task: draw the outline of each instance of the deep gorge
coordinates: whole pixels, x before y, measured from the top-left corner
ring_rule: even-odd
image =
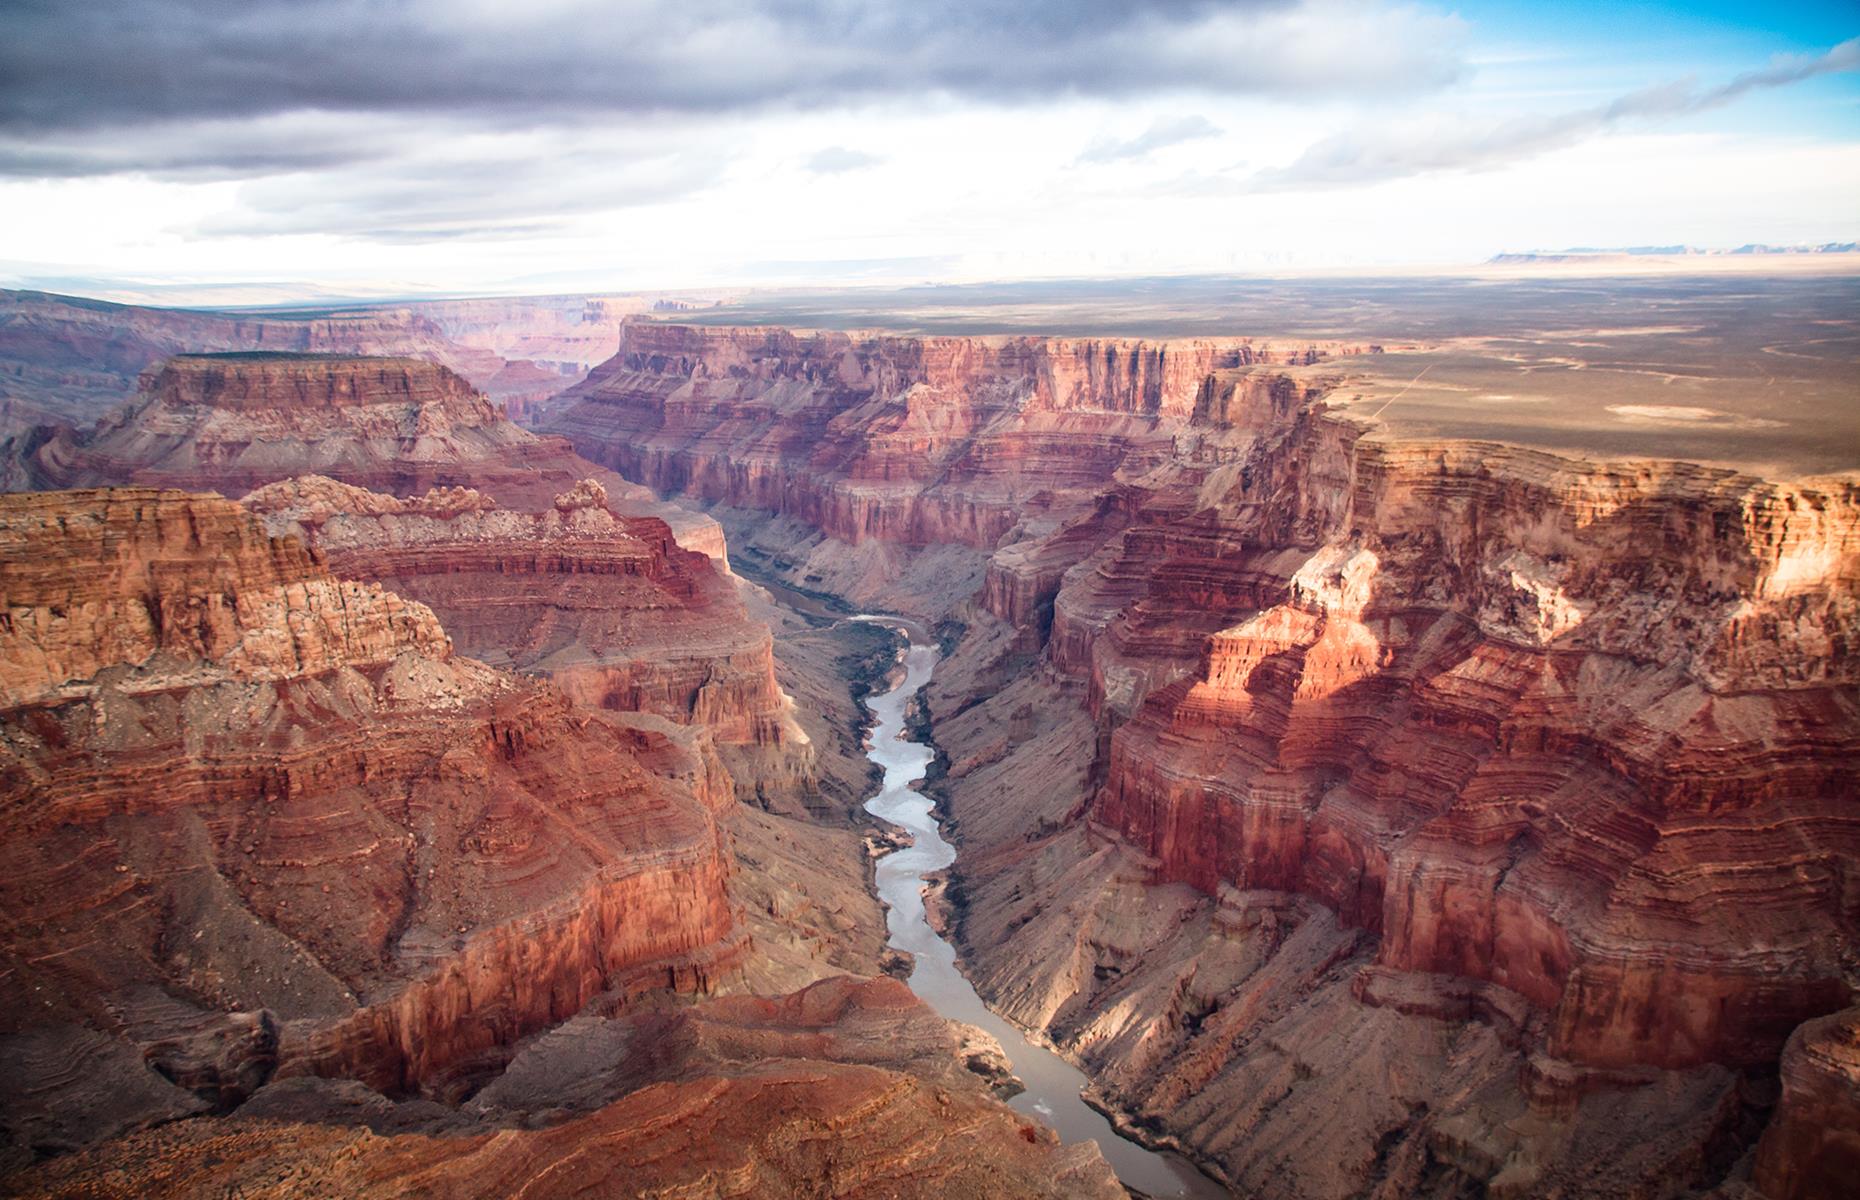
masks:
[[[1116,1195],[1104,1157],[999,1101],[999,1051],[914,997],[867,879],[897,838],[859,813],[874,784],[860,734],[890,643],[842,614],[864,609],[916,620],[938,651],[918,712],[942,754],[924,789],[957,853],[928,913],[989,1008],[1087,1073],[1089,1101],[1144,1144],[1182,1152],[1242,1196],[1816,1196],[1848,1161],[1860,823],[1847,810],[1860,768],[1860,482],[1842,475],[1783,482],[1670,460],[1588,460],[1489,442],[1402,438],[1336,404],[1362,348],[1319,341],[872,337],[627,322],[617,354],[516,426],[449,370],[415,358],[179,357],[98,425],[8,442],[6,478],[43,489],[0,498],[2,783],[11,939],[0,1052],[23,1083],[0,1148],[26,1190],[84,1189],[161,1164],[179,1194],[266,1177],[279,1154],[317,1183],[374,1194],[428,1171],[469,1191],[471,1156],[430,1155],[435,1134],[495,1153],[516,1188],[577,1145],[592,1178],[650,1157],[653,1188],[728,1177],[739,1195],[892,1185],[907,1194]]]
[[[1854,986],[1840,957],[1856,910],[1843,880],[1860,844],[1843,806],[1859,765],[1853,685],[1860,496],[1851,480],[1780,483],[1674,462],[1589,463],[1490,443],[1391,441],[1326,408],[1322,351],[1102,343],[880,339],[658,326],[624,331],[620,354],[539,412],[538,425],[660,493],[704,502],[739,549],[798,583],[942,623],[955,648],[928,695],[951,766],[939,788],[960,845],[961,945],[983,995],[1003,1013],[1065,1046],[1132,1115],[1193,1148],[1242,1190],[1630,1189],[1675,1174],[1701,1188],[1749,1154],[1770,1114],[1786,1038],[1806,1020],[1846,1009]]]

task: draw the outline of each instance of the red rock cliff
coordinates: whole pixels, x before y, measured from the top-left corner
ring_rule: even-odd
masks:
[[[1165,459],[1172,445],[1166,421],[1185,418],[1204,402],[1202,387],[1216,367],[1318,357],[1334,347],[1233,343],[1005,338],[917,338],[627,323],[618,352],[582,383],[540,408],[533,427],[569,437],[581,453],[655,489],[796,517],[848,544],[873,539],[913,546],[953,543],[991,550],[1015,524],[1087,503],[1114,476],[1141,473]]]
[[[1853,1003],[1854,878],[1860,847],[1848,801],[1860,780],[1860,482],[1847,477],[1778,484],[1673,462],[1588,463],[1487,443],[1395,442],[1323,409],[1334,375],[1285,350],[1117,343],[872,337],[633,325],[615,358],[545,409],[541,425],[652,486],[777,514],[845,543],[883,542],[899,578],[956,544],[987,556],[972,603],[926,600],[970,627],[932,692],[952,760],[948,800],[962,828],[971,959],[984,991],[1088,1060],[1122,1101],[1212,1154],[1262,1195],[1416,1185],[1436,1167],[1500,1188],[1562,1186],[1631,1192],[1656,1179],[1705,1178],[1766,1110],[1727,1081],[1774,1069],[1794,1028]],[[1389,1073],[1387,1093],[1352,1092],[1350,1055],[1317,1065],[1352,1026],[1358,1053]],[[1307,1153],[1295,1132],[1318,1119],[1340,1122],[1333,1141]],[[1608,1140],[1636,1128],[1660,1148],[1639,1157]],[[1428,1051],[1441,1028],[1490,1045]],[[1211,931],[1193,947],[1170,939],[1195,914]],[[1287,1057],[1319,1081],[1286,1083]]]
[[[270,538],[255,518],[219,497],[120,489],[0,497],[0,825],[0,901],[11,921],[0,955],[0,1031],[19,1091],[49,1113],[13,1130],[59,1127],[96,1104],[71,1090],[101,1085],[121,1100],[128,1126],[209,1103],[233,1103],[273,1072],[339,1074],[391,1089],[447,1093],[501,1062],[518,1038],[566,1018],[606,987],[703,989],[738,954],[716,809],[729,801],[728,782],[663,733],[578,710],[547,689],[456,655],[430,610],[370,584],[336,580],[294,540]]]
[[[1338,508],[1308,539],[1281,531],[1320,430],[1249,462],[1250,479],[1216,498],[1224,556],[1185,562],[1199,548],[1177,544],[1146,563],[1164,582],[1132,603],[1168,606],[1174,576],[1199,568],[1232,581],[1194,672],[1151,693],[1114,738],[1097,816],[1159,859],[1161,873],[1211,891],[1223,884],[1307,893],[1382,939],[1379,961],[1394,968],[1486,979],[1521,993],[1552,1014],[1551,1053],[1598,1065],[1773,1062],[1796,1023],[1849,1002],[1841,948],[1855,932],[1839,879],[1860,856],[1860,840],[1843,802],[1860,779],[1860,488],[1848,483],[1789,486],[1674,464],[1591,466],[1490,445],[1353,445]],[[1114,686],[1132,638],[1091,663],[1101,687]],[[1155,554],[1151,530],[1139,513],[1122,554]]]
[[[1851,798],[1860,769],[1860,482],[1848,477],[1780,484],[1674,462],[1583,463],[1486,443],[1391,443],[1277,385],[1235,387],[1246,415],[1227,428],[1192,421],[1169,468],[1109,488],[1091,514],[994,557],[982,607],[1023,627],[1052,587],[1045,671],[1077,682],[1096,721],[1099,753],[1086,814],[1153,886],[1183,881],[1206,894],[1215,931],[1185,963],[1163,929],[1141,934],[1091,910],[1076,890],[1105,887],[1103,903],[1132,905],[1100,839],[1060,840],[1041,858],[1004,840],[968,869],[977,939],[971,942],[987,990],[1096,1062],[1130,1103],[1213,1151],[1242,1187],[1362,1188],[1400,1156],[1518,1188],[1571,1186],[1611,1195],[1700,1172],[1736,1138],[1728,1069],[1770,1071],[1798,1024],[1852,1004],[1855,913],[1846,883],[1860,857]],[[1355,1051],[1391,1074],[1388,1099],[1318,1154],[1282,1142],[1301,1118],[1230,1107],[1273,1080],[1287,1053],[1315,1080],[1292,1088],[1287,1114],[1348,1102],[1350,1057],[1326,1060],[1351,1022],[1383,1032]],[[1039,778],[1039,740],[973,741],[1012,714],[983,693],[978,713],[948,735],[958,757],[951,807],[967,829],[1011,785]],[[1489,1093],[1477,1103],[1423,1047],[1440,1020],[1497,1031]],[[1628,1128],[1669,1158],[1589,1158]],[[1536,1121],[1494,1138],[1479,1123],[1515,1107]],[[1676,1091],[1666,1105],[1618,1098],[1657,1079]],[[1082,859],[1067,892],[1054,875],[1060,844]],[[1068,967],[1064,948],[1091,944],[1096,974]],[[1799,1116],[1765,1145],[1807,1145]],[[1798,1090],[1844,1094],[1837,1074],[1812,1085],[1803,1066]]]
[[[770,630],[749,617],[734,585],[710,557],[678,547],[662,520],[613,513],[603,485],[586,479],[540,514],[504,509],[482,493],[466,489],[435,490],[406,501],[313,475],[257,489],[241,502],[264,517],[272,533],[299,536],[345,578],[375,580],[432,608],[463,650],[493,664],[549,674],[571,698],[596,708],[648,712],[707,729],[726,751],[743,795],[771,800],[807,784],[811,766],[807,744],[776,682]]]
[[[278,480],[312,472],[395,495],[419,494],[433,487],[473,487],[511,506],[540,511],[588,475],[601,475],[615,505],[630,515],[657,515],[672,525],[682,544],[722,557],[722,539],[713,521],[657,503],[648,493],[578,458],[561,438],[539,438],[506,420],[500,408],[446,367],[415,358],[248,353],[177,356],[145,376],[140,394],[83,434],[64,433],[24,450],[27,461],[14,467],[28,485],[50,487],[132,484],[218,491],[231,497]]]

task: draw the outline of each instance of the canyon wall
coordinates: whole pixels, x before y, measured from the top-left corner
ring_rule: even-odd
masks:
[[[140,392],[85,431],[41,429],[0,443],[0,486],[12,491],[129,484],[215,491],[235,497],[261,485],[307,473],[323,474],[378,491],[407,496],[436,487],[473,487],[490,493],[508,506],[544,511],[582,479],[596,476],[622,514],[658,517],[670,525],[682,545],[724,558],[723,538],[716,521],[655,500],[650,492],[576,456],[562,439],[536,437],[507,420],[497,405],[448,368],[416,358],[267,352],[178,355],[143,375]]]
[[[653,517],[622,517],[611,510],[604,486],[585,479],[540,513],[509,510],[473,489],[439,489],[405,500],[317,476],[306,476],[256,489],[241,500],[276,535],[298,537],[344,578],[372,580],[431,607],[462,650],[494,665],[549,675],[571,700],[597,709],[646,712],[705,729],[721,748],[743,798],[792,807],[811,787],[810,746],[775,678],[770,630],[749,616],[733,582],[705,555],[678,547],[665,523]]]
[[[1860,776],[1860,478],[1775,483],[1670,461],[1588,463],[1491,443],[1398,441],[1323,406],[1342,371],[1319,348],[902,338],[628,325],[618,356],[543,409],[536,423],[651,487],[729,506],[738,553],[757,525],[819,543],[773,566],[787,578],[941,618],[957,648],[930,691],[950,772],[941,789],[960,838],[956,919],[977,985],[1010,1016],[1055,1038],[1152,1134],[1177,1139],[1250,1194],[1641,1193],[1750,1180],[1780,1196],[1824,1168],[1778,1156],[1842,1152],[1806,1134],[1820,1096],[1843,1096],[1838,1056],[1784,1053],[1793,1030],[1853,1003],[1860,816],[1849,810]],[[1760,1157],[1756,1149],[1780,1061],[1786,1096]]]
[[[216,495],[120,488],[0,496],[0,903],[9,917],[0,948],[0,1190],[9,1194],[194,1195],[209,1190],[471,1195],[579,1183],[742,1195],[868,1191],[1113,1197],[1122,1194],[1094,1146],[1066,1148],[994,1098],[999,1048],[940,1019],[898,983],[837,974],[875,966],[883,922],[856,869],[865,856],[854,835],[742,809],[707,729],[576,704],[554,686],[462,657],[430,608],[371,583],[337,578],[297,536],[273,536],[251,512]],[[617,518],[588,484],[544,516],[507,511],[474,492],[433,493],[410,502],[312,478],[265,490],[254,506],[328,541],[331,559],[374,553],[405,578],[428,579],[435,529],[463,570],[523,574],[520,548],[572,579],[647,580],[672,602],[721,578],[706,556],[676,549],[662,522]],[[799,992],[688,1002],[780,979]]]
[[[1844,1003],[1851,987],[1841,958],[1852,910],[1843,874],[1860,853],[1860,828],[1840,800],[1859,782],[1860,487],[1851,481],[1786,486],[1672,463],[1588,466],[1494,445],[1354,446],[1335,521],[1304,545],[1273,530],[1328,431],[1313,430],[1252,461],[1249,481],[1218,498],[1231,553],[1225,574],[1242,582],[1302,551],[1281,596],[1206,637],[1193,672],[1152,692],[1114,736],[1095,817],[1159,860],[1159,873],[1211,892],[1224,884],[1303,893],[1379,937],[1386,967],[1491,980],[1525,996],[1551,1014],[1550,1053],[1595,1065],[1773,1062],[1794,1025]],[[1101,689],[1128,643],[1091,664]],[[1124,539],[1123,554],[1145,554],[1142,516]]]
[[[711,730],[725,749],[745,797],[788,809],[802,805],[813,787],[811,754],[776,684],[769,633],[747,616],[723,561],[723,537],[715,520],[671,505],[574,454],[563,439],[529,434],[459,375],[437,364],[403,358],[254,353],[178,356],[147,376],[141,395],[84,434],[54,436],[15,461],[27,487],[129,484],[217,490],[234,497],[256,490],[284,511],[274,524],[315,544],[345,577],[376,580],[432,604],[470,654],[498,665],[551,673],[573,699],[607,709],[651,712]],[[308,471],[321,481],[310,491],[285,483]]]
[[[163,1077],[219,1104],[239,1099],[253,1077],[308,1072],[358,1078],[389,1090],[447,1093],[495,1062],[523,1035],[566,1018],[603,989],[620,984],[702,990],[739,955],[717,813],[732,802],[727,776],[688,744],[636,719],[587,714],[547,689],[457,655],[430,610],[370,584],[336,580],[294,540],[272,538],[240,507],[216,497],[142,489],[0,496],[0,587],[8,605],[0,642],[4,904],[11,917],[0,984],[5,1037],[15,1050],[95,1030],[135,1049],[119,1069],[172,1104]],[[70,1064],[43,1053],[12,1095],[59,1110]]]
[[[1048,529],[1094,501],[1108,480],[1138,476],[1168,460],[1173,450],[1170,426],[1210,402],[1203,388],[1213,370],[1266,361],[1316,361],[1340,348],[1327,343],[1072,341],[1041,338],[918,338],[683,326],[636,321],[623,326],[619,352],[580,384],[539,408],[531,427],[568,437],[582,454],[660,492],[786,517],[843,547],[800,573],[845,594],[888,581],[904,570],[891,548],[958,547],[973,552],[974,568],[1000,542]]]
[[[1840,478],[1785,485],[1671,462],[1588,464],[1491,444],[1390,442],[1310,406],[1240,450],[1205,443],[1172,473],[1114,493],[1088,522],[1110,533],[1061,577],[1041,670],[1093,715],[1092,767],[1074,782],[1076,834],[1011,849],[1004,835],[968,867],[969,937],[988,991],[1098,1065],[1108,1096],[1205,1151],[1237,1186],[1271,1196],[1288,1176],[1345,1190],[1479,1184],[1515,1194],[1705,1185],[1747,1159],[1764,1096],[1739,1080],[1773,1071],[1793,1028],[1852,1003],[1859,825],[1848,803],[1860,774],[1860,708],[1854,652],[1860,631],[1860,480]],[[981,805],[1038,767],[1037,745],[1000,744],[1001,703],[987,701],[951,736]],[[1176,920],[1207,922],[1201,948],[1105,920],[1052,917],[1050,905],[1127,904],[1129,871],[1150,890],[1185,883],[1208,900],[1180,900]],[[1328,1144],[1293,1134],[1315,1107],[1339,1104],[1366,1061],[1392,1074],[1383,1104],[1352,1113]],[[1025,619],[1029,562],[1039,547],[1012,555],[981,602],[995,619]],[[1278,1111],[1244,1100],[1288,1070],[1298,1079]],[[1445,1027],[1485,1029],[1485,1050],[1436,1048]],[[1382,1036],[1347,1055],[1341,1029],[1380,1021]],[[961,778],[949,789],[959,822],[966,812]]]

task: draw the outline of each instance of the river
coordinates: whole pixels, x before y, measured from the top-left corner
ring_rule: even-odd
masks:
[[[923,902],[924,875],[951,865],[957,855],[931,814],[931,801],[913,786],[923,779],[934,756],[930,748],[904,736],[908,703],[932,676],[938,652],[910,622],[861,614],[851,619],[881,622],[902,630],[911,639],[902,680],[890,691],[866,699],[874,718],[867,757],[884,770],[882,790],[864,806],[873,815],[911,831],[915,845],[886,854],[876,865],[876,890],[888,907],[889,945],[914,955],[915,964],[908,982],[914,992],[944,1017],[979,1027],[997,1038],[1027,1090],[1009,1102],[1013,1108],[1052,1127],[1066,1143],[1094,1140],[1123,1183],[1150,1196],[1225,1200],[1230,1194],[1181,1156],[1153,1151],[1118,1134],[1107,1118],[1084,1102],[1080,1094],[1088,1082],[1084,1074],[1053,1052],[1030,1041],[1019,1029],[987,1008],[956,964],[956,950],[928,925]]]

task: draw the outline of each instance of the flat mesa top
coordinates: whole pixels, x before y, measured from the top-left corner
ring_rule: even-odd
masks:
[[[1779,311],[1754,303],[1742,312],[1706,312],[1695,308],[1597,309],[1589,329],[1517,327],[1493,334],[1393,346],[1371,360],[1341,360],[1350,375],[1331,402],[1375,419],[1394,437],[1488,439],[1587,457],[1676,459],[1731,467],[1770,479],[1860,471],[1860,304],[1840,312],[1804,306]]]
[[[162,402],[251,412],[277,407],[295,408],[307,403],[326,407],[349,408],[380,404],[477,403],[472,385],[442,364],[411,357],[306,354],[261,352],[172,356],[144,380],[144,390]]]

